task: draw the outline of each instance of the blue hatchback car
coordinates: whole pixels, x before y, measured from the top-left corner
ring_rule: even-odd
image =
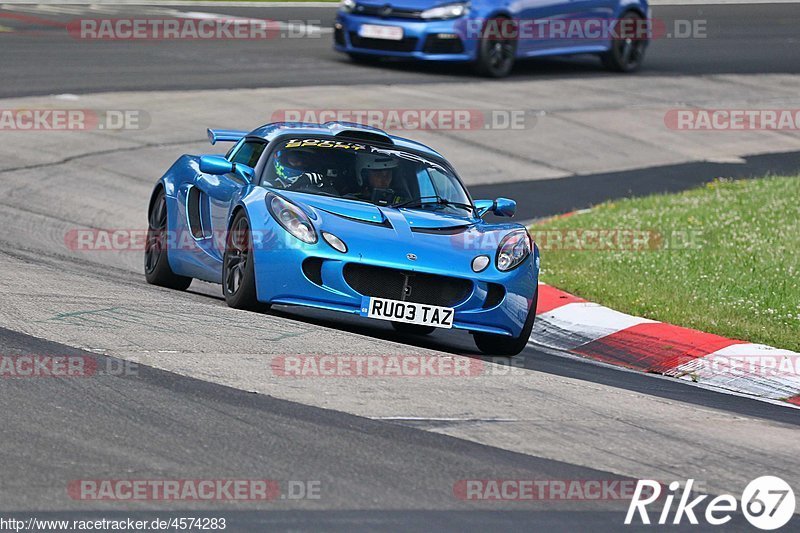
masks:
[[[149,225],[145,253],[145,275],[148,283],[185,290],[194,278],[221,284],[227,305],[239,309],[260,309],[274,304],[311,307],[350,313],[391,322],[397,331],[426,335],[439,327],[470,331],[479,349],[488,354],[515,355],[524,349],[532,332],[538,297],[539,251],[522,224],[485,222],[484,215],[513,216],[517,204],[505,198],[473,201],[450,163],[427,146],[358,124],[333,122],[322,124],[274,122],[251,131],[209,130],[210,141],[234,143],[227,155],[181,156],[156,184],[148,206]]]
[[[334,48],[350,55],[354,60],[361,61],[384,57],[471,63],[480,74],[492,77],[504,77],[510,72],[516,59],[553,55],[580,54],[597,54],[609,69],[621,72],[631,72],[641,67],[650,34],[648,2],[644,0],[467,0],[459,3],[448,0],[342,0],[334,27]]]

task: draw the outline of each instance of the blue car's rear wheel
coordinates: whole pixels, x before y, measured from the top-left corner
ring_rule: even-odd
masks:
[[[478,55],[474,65],[477,73],[484,76],[498,78],[507,76],[511,71],[515,61],[517,45],[517,34],[515,25],[510,19],[503,17],[497,17],[486,21],[481,37],[478,43]]]
[[[484,333],[473,333],[473,337],[476,345],[481,352],[488,355],[509,356],[513,356],[517,355],[524,350],[530,338],[536,314],[538,299],[538,288],[519,337],[513,337]]]
[[[619,35],[612,40],[610,50],[600,55],[603,64],[609,69],[613,71],[626,73],[638,70],[642,65],[648,41],[648,35],[645,18],[630,10],[617,20],[617,26]]]
[[[148,230],[145,245],[144,264],[145,276],[148,283],[178,290],[186,290],[192,282],[192,278],[175,274],[171,269],[168,259],[167,216],[166,196],[162,187],[157,194],[151,204],[148,215]]]
[[[232,308],[259,311],[268,309],[270,305],[259,302],[256,297],[256,288],[252,238],[248,219],[244,210],[240,210],[234,218],[227,236],[223,262],[222,283],[224,296],[227,304]]]

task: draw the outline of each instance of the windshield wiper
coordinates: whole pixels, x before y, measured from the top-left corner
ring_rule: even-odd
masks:
[[[404,207],[408,208],[421,207],[426,204],[431,204],[445,206],[451,206],[466,209],[471,212],[474,211],[474,206],[467,204],[458,202],[454,202],[443,198],[437,195],[430,195],[428,196],[424,196],[403,202],[393,204],[389,207],[396,208],[400,208]],[[429,202],[423,201],[432,199],[435,201]]]

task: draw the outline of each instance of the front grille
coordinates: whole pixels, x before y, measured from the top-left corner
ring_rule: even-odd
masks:
[[[406,52],[410,52],[414,50],[417,44],[418,39],[415,37],[406,37],[400,40],[377,39],[360,37],[357,32],[349,32],[350,40],[352,47],[385,51]]]
[[[349,286],[359,293],[366,296],[448,307],[452,307],[462,302],[471,294],[473,286],[471,281],[459,278],[364,265],[350,263],[344,267],[344,277]]]
[[[417,10],[397,8],[389,6],[381,6],[358,4],[353,11],[355,14],[367,16],[372,16],[390,19],[392,18],[401,19],[419,19],[422,12],[421,10]]]
[[[464,50],[463,44],[460,38],[455,38],[445,39],[441,38],[436,35],[428,35],[423,46],[423,52],[431,54],[461,54]]]

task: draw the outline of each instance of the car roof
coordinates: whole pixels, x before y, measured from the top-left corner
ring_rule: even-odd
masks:
[[[368,144],[382,141],[380,137],[388,138],[395,147],[408,149],[444,159],[442,155],[424,144],[401,137],[391,135],[380,129],[361,124],[348,122],[328,122],[324,123],[296,122],[276,122],[261,126],[248,134],[249,138],[255,136],[270,141],[284,135],[312,136],[316,135],[328,137],[340,136],[351,140],[356,139]]]

